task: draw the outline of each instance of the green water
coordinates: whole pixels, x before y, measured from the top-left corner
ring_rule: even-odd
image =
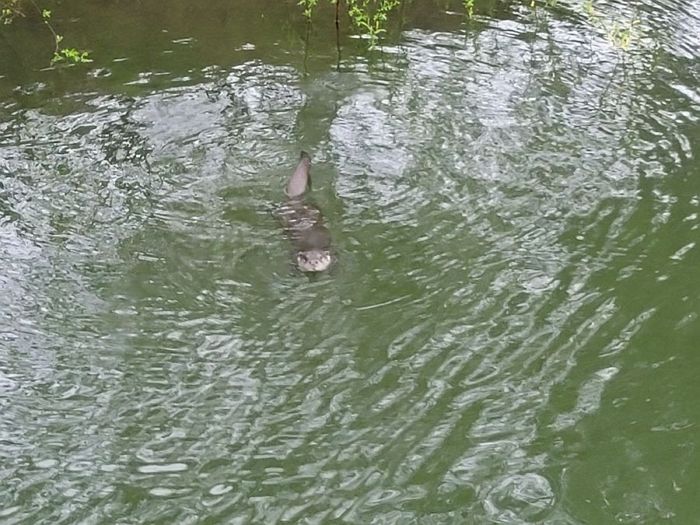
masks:
[[[700,228],[700,7],[694,0],[598,3],[598,10],[617,20],[640,19],[635,40],[628,53],[616,49],[573,1],[535,12],[520,3],[478,3],[476,20],[466,24],[457,1],[406,5],[379,51],[343,32],[338,56],[331,9],[326,8],[308,33],[295,2],[141,2],[65,2],[55,6],[55,23],[69,44],[92,50],[93,64],[47,69],[52,46],[41,24],[27,19],[2,29],[0,41],[0,523],[100,524],[329,523],[415,524],[700,524],[700,459],[699,454]],[[332,232],[337,262],[329,274],[308,278],[291,267],[290,248],[273,214],[302,147],[313,155],[313,196]]]

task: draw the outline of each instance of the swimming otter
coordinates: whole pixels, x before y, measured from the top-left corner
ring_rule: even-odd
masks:
[[[295,260],[298,268],[304,272],[319,272],[327,270],[331,266],[332,258],[330,249],[331,241],[330,232],[323,224],[323,218],[319,209],[305,201],[303,197],[307,190],[311,188],[310,167],[310,156],[302,150],[298,165],[288,182],[286,188],[287,201],[280,208],[280,216],[286,232],[290,238],[295,249]]]

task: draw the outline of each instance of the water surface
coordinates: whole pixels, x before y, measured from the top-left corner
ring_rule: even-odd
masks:
[[[640,20],[633,46],[623,53],[574,2],[534,11],[518,3],[479,6],[475,21],[466,22],[457,3],[408,5],[378,51],[343,32],[339,57],[329,8],[309,31],[293,2],[173,3],[167,10],[137,3],[68,2],[56,8],[56,22],[77,46],[92,49],[93,64],[48,70],[44,28],[25,20],[4,32],[13,52],[0,56],[0,517],[2,523],[596,523],[694,523],[700,510],[697,402],[700,276],[699,61],[700,9],[695,1],[598,4],[609,20]],[[313,155],[313,200],[325,213],[339,259],[331,273],[309,278],[292,269],[288,244],[273,213],[302,147]]]

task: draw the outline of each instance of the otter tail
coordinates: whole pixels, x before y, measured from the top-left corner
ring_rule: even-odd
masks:
[[[298,165],[288,182],[286,189],[287,196],[291,198],[301,197],[306,192],[307,188],[311,190],[310,165],[311,158],[308,153],[303,150],[300,155],[300,159]]]

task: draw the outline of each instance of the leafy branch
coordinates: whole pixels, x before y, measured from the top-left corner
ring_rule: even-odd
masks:
[[[52,11],[45,8],[40,8],[34,0],[27,0],[39,16],[43,23],[51,34],[54,48],[51,64],[64,61],[75,63],[80,63],[91,62],[88,52],[74,48],[66,48],[61,46],[64,37],[56,31],[51,22],[52,16]],[[0,0],[0,22],[6,25],[12,23],[18,16],[25,17],[25,13],[21,7],[23,0]]]
[[[348,0],[348,12],[354,26],[368,35],[370,48],[374,48],[380,35],[386,31],[385,26],[390,12],[400,4],[400,0],[369,0]],[[370,3],[375,5],[370,7]]]

